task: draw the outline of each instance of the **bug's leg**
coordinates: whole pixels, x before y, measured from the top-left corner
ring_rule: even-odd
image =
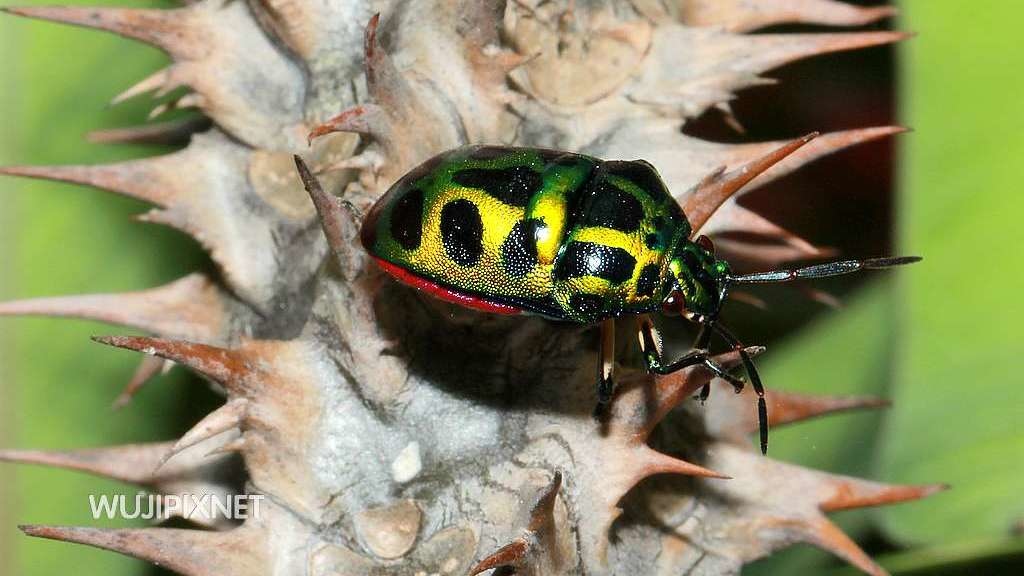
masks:
[[[638,335],[640,348],[648,372],[654,373],[661,366],[662,352],[661,347],[662,343],[660,335],[654,327],[650,317],[646,315],[642,315],[638,317]]]
[[[601,322],[600,331],[600,341],[598,375],[598,403],[595,409],[595,416],[602,415],[611,401],[615,386],[613,377],[615,357],[615,319],[607,319]]]
[[[725,380],[731,384],[738,394],[744,387],[747,381],[731,374],[708,356],[707,348],[711,335],[710,325],[704,323],[697,337],[692,350],[682,357],[667,365],[662,364],[661,340],[649,317],[643,315],[640,320],[640,344],[648,371],[657,374],[668,374],[687,367],[702,364],[716,376]],[[710,393],[710,383],[702,388],[699,398],[701,402],[705,402]]]
[[[760,438],[760,447],[763,454],[767,453],[768,435],[768,420],[765,391],[759,375],[753,362],[742,343],[729,331],[719,324],[715,329],[731,347],[739,353],[742,362],[747,373],[750,378],[752,386],[758,398],[758,411]]]
[[[707,345],[710,338],[710,332],[703,324],[692,349],[680,358],[668,364],[664,364],[662,359],[661,338],[648,316],[642,316],[640,320],[640,329],[639,334],[640,344],[648,372],[662,375],[669,374],[687,367],[706,363],[708,359]]]
[[[708,358],[704,364],[715,376],[727,381],[734,387],[734,391],[738,394],[743,390],[746,384],[746,380],[731,374],[724,368],[716,362]]]
[[[699,394],[698,397],[699,402],[703,405],[705,404],[710,394],[710,382],[703,385]]]

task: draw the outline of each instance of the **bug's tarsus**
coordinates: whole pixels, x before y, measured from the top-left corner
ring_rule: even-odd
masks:
[[[751,382],[752,387],[758,397],[758,413],[760,444],[762,454],[767,454],[768,438],[768,420],[765,391],[758,372],[750,356],[747,352],[744,345],[728,330],[720,324],[714,324],[714,329],[739,355]]]
[[[733,386],[734,390],[737,394],[741,393],[747,383],[744,379],[733,375],[719,364],[710,358],[710,354],[707,349],[703,349],[707,356],[703,362],[704,367],[710,371],[716,377],[723,379]]]
[[[731,374],[715,362],[709,358],[704,364],[718,377],[726,381],[733,386],[735,393],[740,394],[745,387],[746,381],[742,378],[738,377]]]
[[[614,381],[610,378],[601,378],[598,383],[598,399],[593,412],[593,417],[600,420],[604,418],[608,411],[614,391]]]
[[[648,362],[648,371],[656,374],[663,375],[671,374],[685,368],[697,365],[706,365],[709,355],[707,348],[703,349],[692,349],[681,357],[668,364],[662,364],[660,358],[656,358],[654,362]],[[714,368],[708,368],[715,372]]]

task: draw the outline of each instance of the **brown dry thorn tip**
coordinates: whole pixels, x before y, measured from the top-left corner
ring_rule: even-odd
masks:
[[[266,537],[256,528],[248,529],[244,527],[220,532],[174,528],[150,528],[114,529],[68,526],[32,525],[18,525],[19,529],[29,536],[76,543],[114,551],[155,563],[176,573],[195,575],[218,574],[222,576],[241,576],[248,574],[267,559],[256,543]]]
[[[221,407],[210,413],[188,431],[166,451],[154,468],[154,475],[162,468],[167,461],[184,450],[232,429],[241,428],[247,416],[249,404],[245,398],[233,398]]]
[[[172,444],[167,441],[158,443],[126,445],[110,447],[60,451],[20,450],[0,450],[0,461],[32,464],[88,473],[96,476],[133,484],[151,484],[159,480],[150,473],[151,469]]]
[[[937,493],[950,489],[950,485],[942,483],[921,485],[893,485],[870,482],[856,479],[840,480],[834,483],[834,492],[831,497],[819,504],[819,508],[824,512],[831,512],[891,504],[922,499]]]
[[[129,381],[112,403],[111,410],[118,410],[129,404],[142,387],[157,375],[165,370],[165,366],[170,362],[160,357],[150,356],[147,355],[143,357]]]
[[[531,552],[535,552],[532,548],[545,546],[541,541],[545,534],[545,530],[554,523],[554,507],[562,482],[562,471],[556,471],[550,483],[539,496],[531,510],[529,523],[526,529],[528,536],[519,537],[483,559],[470,570],[469,576],[474,576],[487,570],[504,567],[518,569],[525,565],[530,559]]]
[[[378,135],[382,132],[381,120],[382,111],[374,104],[364,104],[355,106],[344,111],[332,118],[314,127],[307,136],[307,142],[311,147],[313,139],[335,132],[348,132],[369,135]]]
[[[300,156],[295,155],[294,160],[304,187],[314,204],[330,249],[337,256],[343,259],[345,254],[350,248],[342,236],[346,218],[344,214],[343,201],[325,192],[320,183]]]
[[[207,117],[192,117],[138,126],[90,131],[86,136],[87,142],[101,144],[121,144],[134,143],[182,146],[187,145],[192,135],[210,129],[213,125]]]
[[[553,521],[553,514],[554,504],[561,487],[563,476],[561,471],[555,471],[551,482],[538,499],[531,513],[531,520],[529,524],[528,529],[532,531],[538,531],[545,525]]]
[[[889,407],[891,403],[886,399],[870,396],[814,396],[779,390],[768,392],[772,410],[769,422],[773,426],[799,422],[824,415],[855,410],[884,408]]]
[[[136,328],[147,332],[165,334],[202,341],[215,340],[223,332],[226,313],[226,298],[211,279],[200,273],[194,273],[160,286],[133,292],[86,294],[43,297],[0,302],[0,316],[36,316],[80,318]],[[6,169],[0,168],[0,174]]]
[[[378,28],[380,19],[380,12],[373,15],[367,24],[364,35],[364,54],[367,62],[372,61],[376,56],[376,32]],[[371,65],[366,67],[368,73],[372,69]]]
[[[293,155],[293,159],[305,189],[310,195],[313,201],[318,204],[316,208],[319,208],[319,201],[323,201],[324,193],[318,181],[312,173],[303,159],[298,155]]]
[[[683,210],[691,224],[694,235],[699,235],[701,229],[714,213],[744,186],[758,176],[817,137],[820,132],[813,132],[786,144],[730,172],[725,172],[725,167],[719,167],[701,181],[684,204]]]
[[[243,354],[236,351],[198,343],[149,337],[115,336],[93,336],[92,340],[107,345],[159,356],[187,366],[224,386],[231,393],[242,395],[247,393],[245,382],[252,370]]]
[[[488,556],[482,560],[470,570],[469,575],[474,576],[487,570],[509,566],[516,566],[524,562],[529,550],[529,546],[524,539],[519,538]]]
[[[330,133],[338,131],[335,127],[345,113],[351,111],[347,111],[313,127],[307,135],[307,146],[311,148],[313,140]]]
[[[732,476],[671,456],[649,449],[646,459],[637,472],[635,484],[643,479],[656,474],[672,474],[722,480],[733,480]]]
[[[380,17],[379,13],[373,16],[367,25],[364,36],[364,71],[369,91],[377,104],[369,103],[354,106],[323,123],[314,127],[307,136],[307,141],[310,146],[313,139],[332,132],[350,132],[372,136],[386,144],[390,138],[390,122],[382,106],[401,96],[395,93],[396,86],[402,83],[398,73],[384,51],[379,48],[376,41],[376,33]]]

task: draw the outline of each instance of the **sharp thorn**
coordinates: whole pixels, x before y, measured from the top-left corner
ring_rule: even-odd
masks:
[[[746,184],[818,136],[819,132],[813,132],[788,143],[730,172],[724,172],[717,170],[703,180],[692,193],[686,198],[683,210],[691,224],[695,236],[717,210]]]
[[[127,336],[103,336],[92,338],[97,342],[112,346],[159,356],[187,366],[221,384],[232,393],[243,395],[246,391],[244,381],[252,372],[244,355],[235,351],[208,345],[190,342],[147,337]]]

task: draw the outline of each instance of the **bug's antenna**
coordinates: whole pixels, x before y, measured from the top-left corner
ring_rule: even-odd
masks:
[[[801,279],[810,279],[844,275],[867,269],[881,269],[909,264],[923,260],[918,256],[907,256],[901,257],[875,258],[871,259],[838,261],[820,264],[789,270],[781,270],[760,272],[736,276],[729,275],[727,279],[730,284],[749,284],[786,282]]]
[[[722,337],[739,355],[750,380],[753,388],[758,397],[758,414],[760,438],[760,446],[762,454],[767,454],[768,438],[768,420],[765,391],[758,372],[750,356],[743,345],[728,329],[717,322],[711,325],[714,331]]]
[[[808,266],[791,270],[780,270],[761,272],[735,276],[729,275],[721,289],[719,301],[720,305],[725,300],[729,287],[734,284],[750,284],[786,282],[801,279],[809,279],[843,275],[866,269],[880,269],[904,265],[920,261],[923,258],[916,256],[896,257],[838,261]],[[768,439],[768,422],[766,401],[764,388],[756,368],[741,342],[727,329],[718,322],[710,322],[709,326],[737,351],[758,397],[758,412],[761,452],[766,455]]]

